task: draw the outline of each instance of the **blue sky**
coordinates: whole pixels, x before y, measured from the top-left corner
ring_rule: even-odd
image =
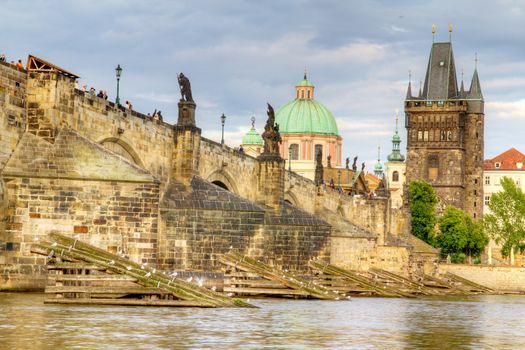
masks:
[[[488,1],[337,1],[333,0],[317,1],[154,1],[105,0],[97,3],[88,1],[0,1],[2,29],[0,36],[0,51],[6,54],[8,60],[25,59],[30,52],[82,77],[79,83],[107,90],[113,100],[116,86],[114,67],[119,63],[124,69],[121,80],[121,100],[132,100],[135,109],[145,113],[160,109],[168,122],[176,122],[179,89],[176,80],[177,73],[183,72],[190,78],[197,107],[197,122],[206,137],[220,141],[220,114],[227,114],[225,142],[237,147],[243,134],[249,130],[252,113],[257,118],[256,127],[260,130],[266,121],[265,106],[268,101],[277,109],[294,97],[294,84],[301,79],[306,66],[310,80],[316,85],[316,98],[334,113],[344,142],[342,155],[367,160],[369,170],[376,157],[376,146],[381,145],[383,161],[390,152],[395,110],[399,108],[402,127],[404,116],[402,110],[410,70],[415,91],[424,75],[432,40],[431,25],[437,24],[436,41],[449,41],[448,24],[453,23],[452,39],[458,72],[464,71],[466,87],[470,84],[476,51],[479,57],[478,70],[485,99],[485,158],[490,158],[513,146],[525,153],[525,140],[520,132],[525,126],[525,1],[496,0]],[[400,127],[403,137],[402,150],[406,146],[404,129]]]

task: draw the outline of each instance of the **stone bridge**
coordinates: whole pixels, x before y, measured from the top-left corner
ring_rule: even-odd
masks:
[[[113,252],[122,251],[132,259],[152,263],[163,269],[218,271],[217,255],[234,248],[278,266],[304,271],[310,258],[318,257],[345,268],[365,270],[374,266],[406,274],[423,271],[430,273],[435,269],[435,252],[408,235],[407,214],[390,209],[387,198],[366,199],[346,196],[324,185],[317,186],[311,181],[285,169],[283,160],[266,161],[254,158],[201,136],[198,125],[170,124],[150,119],[143,114],[117,106],[113,103],[75,88],[75,76],[51,64],[49,69],[26,71],[0,61],[0,289],[40,289],[43,284],[45,259],[31,255],[28,249],[33,241],[45,239],[51,230],[74,235]]]

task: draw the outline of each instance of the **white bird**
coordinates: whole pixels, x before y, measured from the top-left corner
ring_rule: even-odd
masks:
[[[191,282],[193,279],[193,278],[191,275],[187,280],[187,282]]]
[[[203,281],[201,278],[198,282],[198,284],[201,288],[203,285]]]
[[[142,264],[140,268],[143,270],[144,270],[145,266],[143,265]]]
[[[233,296],[233,293],[231,292],[227,294],[229,297]]]
[[[216,286],[212,286],[211,290],[214,291],[216,291]]]
[[[54,247],[58,246],[57,245],[57,242],[55,242],[51,245]],[[37,239],[38,241],[38,238]]]
[[[146,277],[150,277],[151,276],[151,272],[147,272],[145,276]]]
[[[114,265],[115,263],[114,259],[113,261],[112,259],[109,263],[109,265]]]
[[[127,266],[127,270],[131,270],[133,268],[131,266]]]
[[[148,262],[146,262],[142,265],[147,266],[148,264]]]

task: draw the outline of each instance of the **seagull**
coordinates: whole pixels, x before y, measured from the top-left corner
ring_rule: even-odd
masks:
[[[216,290],[216,286],[212,286],[211,290],[215,292]]]
[[[145,276],[146,277],[150,277],[151,276],[151,272],[147,272]]]
[[[115,263],[114,259],[113,261],[112,259],[109,263],[109,265],[114,265]]]
[[[152,271],[152,273],[156,273],[156,269],[154,268]]]
[[[141,269],[144,269],[145,265],[141,265]]]
[[[193,278],[191,275],[187,280],[187,282],[191,282],[193,279]]]
[[[51,245],[54,247],[58,246],[57,245],[57,242],[55,242]]]
[[[127,266],[127,270],[131,270],[133,268],[131,266]]]
[[[203,285],[203,281],[201,278],[198,282],[198,284],[201,288]]]
[[[233,296],[233,293],[231,292],[227,294],[229,297]]]

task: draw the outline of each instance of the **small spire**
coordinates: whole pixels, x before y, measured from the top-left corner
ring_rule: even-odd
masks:
[[[449,24],[449,42],[452,42],[452,33],[453,29],[452,24]]]
[[[377,148],[378,150],[378,158],[377,159],[379,163],[380,161],[380,148],[379,144]]]
[[[432,41],[434,44],[434,40],[436,31],[436,25],[434,24],[432,24]]]
[[[472,99],[478,99],[483,100],[483,96],[482,94],[481,87],[477,70],[477,66],[476,65],[472,79],[470,88],[468,93],[467,98]],[[476,63],[477,61],[477,54],[476,56]]]
[[[399,111],[397,108],[395,111],[395,134],[398,134],[398,122],[399,116],[398,118]]]
[[[421,98],[422,98],[422,79],[420,79],[419,89],[419,93],[418,97]]]
[[[254,115],[252,115],[251,119],[252,125],[253,130],[254,128],[254,126],[256,119]]]
[[[409,69],[409,83],[406,96],[406,100],[410,100],[412,98],[411,85],[411,72]]]
[[[304,80],[307,80],[307,69],[305,65],[304,72]]]

